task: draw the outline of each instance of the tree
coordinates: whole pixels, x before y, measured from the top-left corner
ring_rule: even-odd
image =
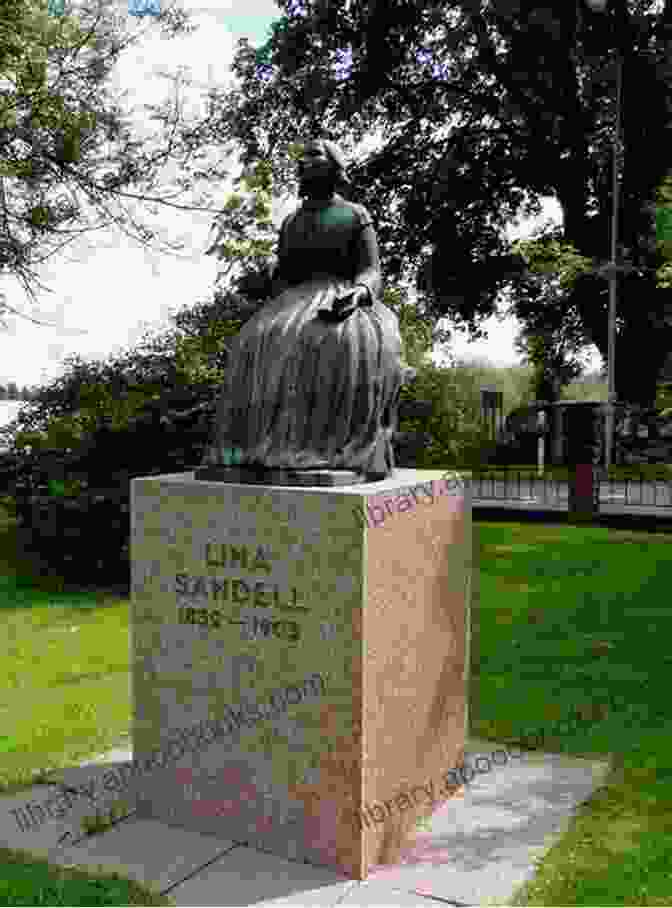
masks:
[[[572,245],[562,242],[562,231],[547,225],[535,239],[514,242],[514,248],[527,262],[527,272],[516,281],[515,314],[523,321],[523,327],[515,343],[516,348],[533,367],[531,391],[534,399],[554,402],[559,399],[562,388],[581,375],[585,366],[584,357],[586,350],[585,332],[579,314],[569,301],[577,276],[590,270],[591,261],[578,254]]]
[[[135,347],[101,360],[84,361],[79,355],[67,358],[64,374],[36,393],[30,405],[16,417],[17,445],[34,444],[41,438],[57,446],[73,446],[108,421],[116,428],[122,427],[149,402],[159,402],[177,393],[196,400],[202,387],[216,388],[222,381],[228,353],[228,341],[261,305],[260,300],[249,299],[234,288],[255,272],[250,269],[269,258],[274,240],[262,236],[271,233],[270,210],[263,164],[242,174],[236,183],[244,193],[231,193],[214,223],[215,237],[207,251],[225,262],[212,300],[186,306],[170,318],[175,327],[157,332],[147,332]]]
[[[81,4],[76,15],[52,16],[48,11],[47,0],[0,0],[0,272],[17,278],[34,302],[36,286],[46,290],[35,269],[80,237],[113,225],[145,245],[157,239],[160,231],[140,222],[132,205],[159,206],[197,210],[199,206],[175,201],[193,192],[203,175],[215,182],[227,173],[212,159],[204,170],[207,141],[207,116],[198,121],[185,119],[180,98],[180,76],[174,76],[175,98],[160,105],[145,105],[148,122],[155,122],[155,139],[135,137],[127,113],[109,88],[110,74],[124,51],[138,42],[146,28],[159,28],[166,39],[194,31],[183,12],[168,8],[132,33],[126,35],[117,16],[115,0],[98,0]],[[172,183],[164,177],[166,161],[178,166]],[[163,251],[183,248],[181,243],[162,239]],[[0,310],[17,311],[0,301]]]
[[[633,349],[648,349],[642,369],[616,369],[617,391],[622,399],[649,401],[655,394],[656,378],[672,342],[669,287],[660,282],[661,253],[654,240],[652,202],[669,165],[667,153],[672,116],[672,0],[665,0],[662,12],[653,12],[649,0],[612,0],[606,13],[591,12],[582,1],[481,0],[396,0],[384,3],[377,0],[281,0],[284,13],[265,46],[256,51],[243,39],[232,67],[240,83],[217,99],[221,132],[243,146],[243,161],[268,156],[276,173],[291,181],[283,151],[298,138],[325,130],[348,149],[374,129],[382,133],[383,147],[352,168],[353,189],[378,222],[383,266],[390,276],[410,271],[434,318],[448,316],[480,338],[482,322],[495,312],[499,294],[527,278],[527,266],[504,237],[504,225],[519,215],[539,214],[541,196],[554,196],[563,208],[563,239],[592,264],[591,270],[578,274],[565,302],[582,327],[585,343],[594,343],[606,359],[608,291],[601,266],[608,261],[611,208],[611,131],[614,103],[614,50],[622,52],[624,149],[622,154],[621,241],[630,268],[619,280],[617,363],[628,364]]]
[[[386,286],[383,293],[383,302],[398,316],[400,333],[402,338],[404,361],[412,368],[418,368],[427,362],[436,344],[447,345],[451,337],[450,332],[435,325],[433,319],[419,303],[410,303],[411,289],[407,284],[400,282],[394,286]]]

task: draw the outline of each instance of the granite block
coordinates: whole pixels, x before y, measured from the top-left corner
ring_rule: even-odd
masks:
[[[190,473],[134,479],[131,485],[133,748],[140,765],[153,753],[161,756],[131,780],[139,816],[218,836],[280,856],[336,870],[356,879],[365,879],[371,866],[393,862],[412,837],[418,818],[430,815],[458,790],[446,785],[432,803],[417,792],[463,760],[467,714],[469,595],[472,559],[470,486],[455,475],[446,480],[439,471],[397,470],[394,476],[379,482],[337,487],[270,487],[195,480]]]

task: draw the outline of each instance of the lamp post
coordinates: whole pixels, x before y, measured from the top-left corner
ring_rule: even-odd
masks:
[[[611,232],[611,251],[609,267],[603,271],[609,277],[608,346],[607,362],[608,376],[608,400],[605,424],[605,468],[608,470],[612,462],[616,396],[615,387],[616,306],[617,294],[617,275],[618,271],[617,256],[618,219],[620,187],[618,170],[621,134],[622,74],[623,63],[621,49],[617,45],[616,54],[616,120],[612,145],[613,157],[612,209]],[[594,12],[602,12],[606,10],[608,0],[586,0],[587,6]]]

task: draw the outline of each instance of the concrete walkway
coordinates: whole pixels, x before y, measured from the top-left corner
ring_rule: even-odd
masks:
[[[56,864],[107,872],[116,871],[169,897],[176,905],[225,906],[267,905],[366,906],[399,906],[403,908],[428,908],[433,904],[472,906],[487,904],[510,904],[517,890],[535,874],[535,861],[543,856],[567,828],[576,808],[602,785],[610,767],[608,758],[597,761],[549,754],[525,753],[476,777],[461,793],[437,811],[398,864],[374,868],[366,881],[351,880],[329,870],[276,857],[231,841],[188,831],[129,815],[110,829],[93,836],[59,842],[65,825],[54,818],[22,833],[9,810],[32,799],[43,804],[57,785],[80,786],[132,757],[129,749],[118,749],[80,766],[53,773],[53,785],[39,785],[13,796],[0,799],[0,845],[27,850]],[[467,765],[499,748],[494,742],[469,740]]]

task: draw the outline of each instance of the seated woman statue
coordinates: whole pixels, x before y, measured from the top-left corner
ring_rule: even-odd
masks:
[[[214,439],[195,478],[239,482],[272,481],[276,484],[300,484],[319,471],[324,484],[370,481],[390,476],[394,468],[392,442],[399,394],[405,375],[397,316],[381,302],[382,285],[377,242],[370,215],[364,207],[346,200],[334,190],[348,181],[340,148],[326,139],[306,143],[298,170],[303,205],[283,220],[272,277],[273,297],[244,325],[232,344],[225,382],[217,406]]]

